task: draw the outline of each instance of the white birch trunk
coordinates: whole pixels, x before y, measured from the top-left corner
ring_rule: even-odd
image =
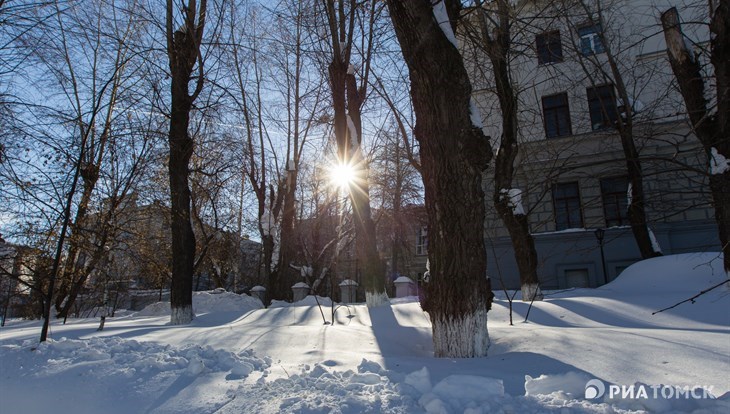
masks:
[[[376,292],[366,292],[366,304],[368,308],[379,307],[377,306],[382,306],[389,303],[389,299],[386,292],[374,293]]]
[[[487,309],[483,308],[469,314],[460,317],[444,315],[436,318],[432,317],[433,331],[434,354],[436,357],[459,358],[486,357],[490,342],[487,325]]]
[[[171,325],[182,325],[191,323],[194,317],[192,306],[188,305],[189,306],[177,307],[171,307]]]
[[[524,284],[521,286],[522,300],[528,302],[535,300],[536,301],[540,301],[544,299],[544,296],[538,284]]]

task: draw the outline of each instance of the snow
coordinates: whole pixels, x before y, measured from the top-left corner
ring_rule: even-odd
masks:
[[[298,282],[291,287],[294,289],[300,288],[304,288],[307,289],[311,287],[307,284],[303,282]]]
[[[730,171],[730,161],[726,157],[719,153],[715,147],[711,147],[710,171],[711,175],[718,175],[723,174]]]
[[[192,300],[193,304],[193,309],[197,315],[226,312],[246,312],[251,310],[264,308],[262,302],[257,298],[245,295],[240,295],[230,292],[222,292],[214,290],[212,291],[205,291],[193,292]],[[156,302],[131,315],[139,317],[150,316],[166,316],[170,315],[170,302]]]
[[[413,280],[410,278],[406,276],[400,276],[393,281],[393,283],[413,283]]]
[[[655,253],[662,253],[662,251],[661,247],[656,238],[656,237],[651,229],[647,227],[648,232],[651,243],[652,249]]]
[[[628,210],[631,206],[633,201],[633,186],[631,182],[628,183],[627,192],[627,208]]]
[[[262,214],[260,220],[260,224],[264,235],[274,235],[276,227],[277,227],[276,218],[272,213],[270,209],[267,206]]]
[[[308,307],[317,306],[317,300],[320,306],[324,306],[328,307],[332,305],[332,302],[329,298],[320,296],[308,295],[303,299],[299,301],[291,303],[284,301],[277,300],[273,300],[269,308],[295,307],[302,306],[310,306]]]
[[[521,198],[522,198],[522,190],[514,188],[512,189],[501,189],[500,192],[502,198],[508,198],[508,204],[512,209],[513,215],[525,215],[525,213]]]
[[[479,129],[483,129],[483,123],[480,111],[473,97],[470,97],[470,121],[474,127]]]
[[[343,280],[340,284],[339,282],[339,286],[358,286],[357,282],[354,282],[356,281],[349,279],[345,279],[347,280]]]
[[[544,301],[533,303],[528,322],[523,322],[530,303],[513,302],[515,326],[509,326],[508,303],[499,291],[489,315],[489,331],[492,341],[488,357],[463,359],[435,358],[429,316],[420,309],[417,297],[404,298],[370,310],[364,305],[335,306],[334,323],[325,325],[312,295],[297,303],[263,309],[255,299],[218,291],[195,293],[193,300],[197,316],[189,325],[171,326],[160,305],[129,316],[107,318],[105,331],[97,332],[98,318],[70,319],[66,325],[53,320],[48,342],[38,344],[41,321],[10,320],[0,331],[0,404],[2,412],[123,413],[141,412],[162,413],[311,413],[315,412],[450,413],[547,413],[627,413],[631,412],[730,413],[730,342],[730,294],[721,287],[673,309],[651,315],[726,279],[720,252],[666,256],[642,261],[627,268],[617,279],[599,288],[546,293]],[[320,298],[326,319],[332,319],[329,299]]]
[[[356,128],[352,119],[348,113],[347,117],[346,117],[348,129],[350,134],[350,142],[351,148],[355,153],[359,147],[359,137]]]
[[[434,17],[439,26],[444,34],[451,44],[458,49],[457,41],[452,28],[450,22],[446,8],[443,0],[440,0],[433,5],[433,11]],[[481,123],[481,118],[479,122]]]

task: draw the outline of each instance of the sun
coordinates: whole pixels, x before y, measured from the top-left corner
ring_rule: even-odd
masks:
[[[330,182],[339,188],[347,190],[354,183],[356,176],[354,167],[348,163],[337,163],[330,168],[329,173]]]

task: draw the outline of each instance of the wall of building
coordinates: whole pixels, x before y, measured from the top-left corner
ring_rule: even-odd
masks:
[[[628,223],[612,227],[606,220],[605,201],[601,191],[601,179],[626,176],[626,163],[619,136],[614,128],[594,129],[590,115],[587,89],[598,85],[625,82],[630,101],[639,103],[633,108],[634,140],[641,156],[648,223],[665,254],[720,250],[707,182],[707,157],[687,125],[682,100],[672,85],[673,78],[667,59],[659,19],[660,13],[676,5],[687,24],[684,28],[690,42],[699,50],[708,38],[706,27],[699,23],[707,13],[706,5],[697,6],[696,2],[644,0],[635,1],[609,0],[601,2],[605,52],[588,55],[581,53],[578,28],[591,22],[581,3],[594,7],[598,2],[560,1],[525,1],[513,3],[521,18],[512,26],[511,77],[517,91],[520,145],[513,187],[522,191],[522,202],[529,215],[530,229],[534,237],[539,258],[539,275],[545,288],[564,288],[572,286],[598,286],[616,277],[623,268],[641,259]],[[485,190],[487,197],[487,219],[484,228],[489,258],[488,269],[494,289],[519,287],[519,278],[509,236],[493,208],[493,171],[490,167],[485,174]],[[501,119],[490,63],[482,51],[464,45],[464,53],[470,65],[475,100],[481,111],[486,132],[491,136],[496,155],[501,133]],[[582,223],[564,231],[557,228],[552,188],[559,183],[578,183]],[[570,129],[568,134],[547,139],[544,118],[543,97],[565,92],[568,99]],[[562,61],[538,64],[536,36],[555,30],[560,32]],[[605,277],[595,229],[605,229],[604,249]],[[616,79],[609,66],[609,52],[617,64],[622,77]],[[591,17],[597,22],[595,10]]]

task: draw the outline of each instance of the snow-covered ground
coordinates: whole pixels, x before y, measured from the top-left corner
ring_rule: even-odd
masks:
[[[318,309],[312,296],[295,305],[262,309],[259,300],[220,292],[198,293],[193,297],[197,318],[188,326],[169,326],[169,306],[157,304],[133,315],[107,319],[105,330],[97,333],[98,319],[71,320],[65,325],[53,322],[49,342],[38,345],[39,321],[11,321],[0,332],[0,412],[5,413],[277,413],[444,412],[448,413],[613,412],[667,412],[730,413],[730,288],[723,286],[691,302],[652,316],[652,312],[687,298],[727,278],[716,254],[688,254],[648,260],[630,267],[615,281],[599,289],[578,289],[554,293],[533,306],[525,323],[528,303],[514,302],[514,326],[508,325],[508,301],[499,293],[488,318],[492,345],[487,358],[461,360],[432,358],[431,325],[414,298],[393,300],[391,305],[368,310],[364,305],[336,306],[334,325],[322,322],[331,319],[331,308]]]

